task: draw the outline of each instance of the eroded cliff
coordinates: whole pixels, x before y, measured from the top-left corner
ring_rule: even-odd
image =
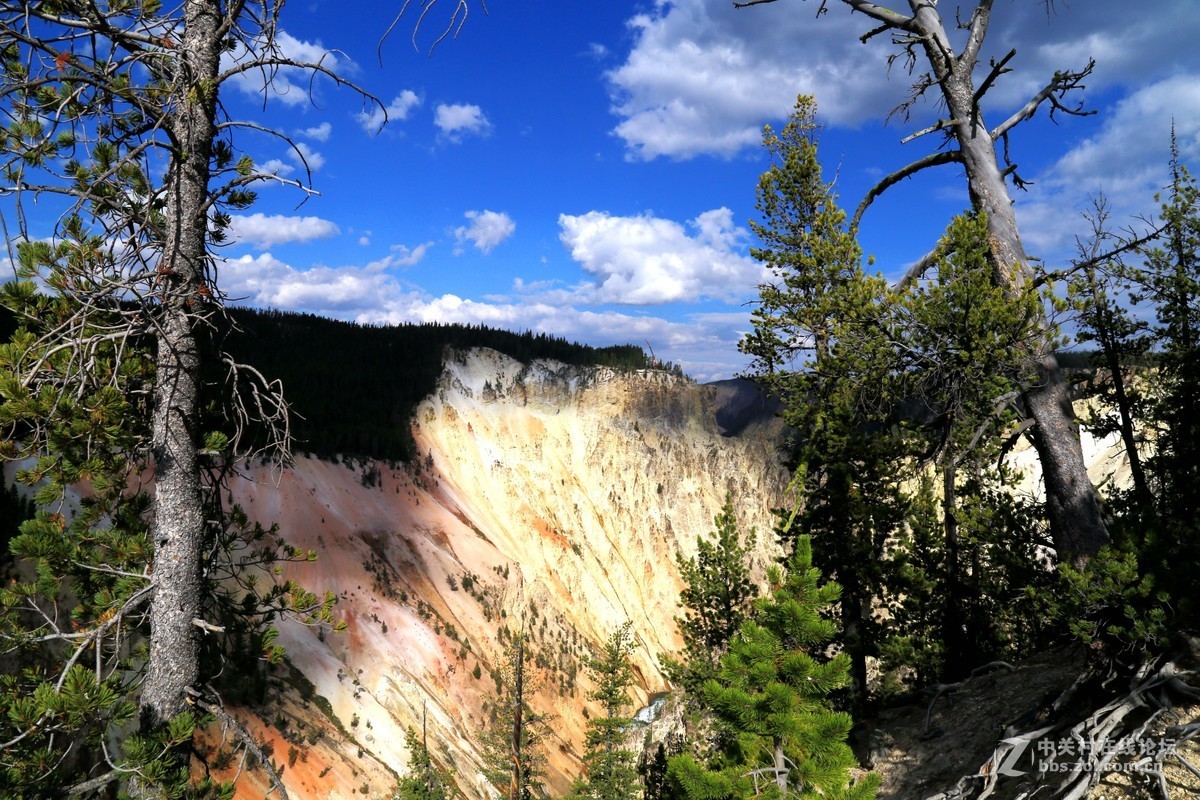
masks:
[[[738,436],[722,436],[717,423],[718,410],[730,395],[658,371],[626,372],[539,362],[526,366],[489,350],[451,354],[436,390],[417,410],[413,433],[421,456],[413,464],[331,463],[302,457],[281,475],[251,468],[234,497],[262,522],[278,522],[290,543],[318,551],[318,561],[286,568],[313,591],[333,590],[350,629],[337,635],[286,622],[280,629],[290,664],[271,673],[267,704],[246,721],[271,745],[293,797],[343,798],[387,795],[407,761],[403,729],[424,725],[434,757],[457,770],[460,788],[470,797],[486,796],[478,740],[497,690],[492,675],[503,662],[502,627],[526,627],[540,681],[535,707],[551,715],[547,782],[560,791],[578,771],[587,685],[582,656],[626,620],[633,622],[638,701],[666,687],[657,659],[678,645],[673,619],[680,584],[674,554],[693,555],[698,534],[707,532],[728,491],[746,528],[770,530],[770,508],[779,504],[787,477],[777,464],[779,435],[760,420],[741,425]],[[261,778],[242,778],[239,797],[262,793]],[[765,534],[760,562],[770,556]]]

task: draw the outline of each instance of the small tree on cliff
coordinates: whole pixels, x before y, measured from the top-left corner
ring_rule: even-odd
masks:
[[[418,735],[417,731],[410,727],[405,730],[405,740],[410,756],[407,774],[399,782],[393,795],[393,800],[449,800],[456,796],[453,773],[440,768],[433,762],[424,733]]]
[[[526,635],[523,628],[512,634],[506,647],[504,664],[497,674],[497,696],[492,706],[490,724],[483,737],[485,775],[505,800],[528,800],[542,793],[542,780],[544,772],[544,756],[540,749],[547,718],[531,709],[530,701],[535,691],[535,683],[527,652]]]
[[[712,761],[706,765],[687,753],[671,758],[668,772],[680,796],[693,800],[743,800],[750,797],[867,800],[873,797],[878,781],[872,776],[855,782],[850,773],[857,763],[846,741],[851,725],[850,715],[833,710],[828,695],[847,684],[849,663],[844,653],[830,658],[823,656],[837,628],[828,615],[840,594],[837,584],[821,582],[819,571],[813,567],[810,539],[798,536],[787,569],[770,568],[771,594],[757,601],[753,617],[742,624],[722,661],[716,678],[708,681],[702,689],[706,704],[729,735]]]
[[[749,555],[755,544],[756,535],[754,529],[743,537],[739,532],[731,498],[727,496],[721,511],[714,519],[715,528],[708,539],[698,538],[696,557],[686,559],[679,553],[676,558],[684,584],[679,601],[682,612],[676,619],[683,642],[681,658],[662,657],[664,672],[671,681],[696,700],[701,686],[714,675],[730,641],[749,612],[756,591],[750,579]]]
[[[579,800],[632,800],[640,794],[635,754],[624,746],[626,731],[632,721],[625,713],[631,703],[628,692],[634,681],[633,671],[629,661],[632,650],[631,623],[625,622],[604,644],[598,657],[588,659],[588,667],[597,683],[595,690],[588,697],[602,706],[602,715],[591,717],[588,722],[583,760],[585,775],[574,787],[571,798]]]

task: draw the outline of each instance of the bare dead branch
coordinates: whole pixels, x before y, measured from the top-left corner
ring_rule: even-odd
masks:
[[[973,102],[977,107],[982,98],[994,83],[997,78],[1004,74],[1012,71],[1006,67],[1007,63],[1015,56],[1017,51],[1014,47],[998,62],[993,59],[990,63],[991,68],[989,73],[981,83],[973,96]]]
[[[1057,72],[1046,86],[1036,94],[1011,116],[991,131],[991,139],[995,141],[1021,123],[1033,117],[1042,104],[1049,101],[1055,109],[1077,116],[1086,116],[1097,113],[1093,110],[1084,110],[1081,104],[1073,108],[1065,106],[1060,100],[1065,94],[1076,89],[1084,88],[1082,81],[1092,73],[1096,62],[1092,58],[1082,70]]]
[[[961,153],[957,150],[949,150],[934,153],[916,161],[887,176],[880,181],[871,189],[860,203],[853,216],[849,227],[851,231],[857,231],[862,217],[873,201],[889,188],[900,181],[928,168],[951,163],[961,162]]]

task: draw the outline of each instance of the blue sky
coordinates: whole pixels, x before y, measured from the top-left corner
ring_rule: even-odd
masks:
[[[816,0],[792,0],[736,11],[727,0],[682,0],[537,3],[492,0],[485,15],[476,3],[457,38],[428,51],[454,9],[453,0],[438,0],[412,43],[416,2],[381,43],[400,3],[311,1],[288,4],[282,19],[284,51],[306,58],[321,57],[389,105],[391,121],[381,132],[353,93],[318,80],[282,74],[266,96],[253,78],[223,95],[230,116],[278,127],[292,135],[312,170],[314,198],[287,187],[264,187],[257,205],[235,220],[235,243],[223,249],[222,284],[239,302],[375,323],[440,320],[544,331],[595,344],[646,343],[702,381],[729,376],[744,366],[736,348],[763,272],[748,256],[755,182],[766,163],[758,141],[763,123],[779,124],[801,91],[814,93],[821,109],[823,162],[850,210],[877,178],[931,151],[934,136],[901,146],[900,139],[928,124],[937,108],[921,106],[907,123],[883,121],[910,84],[899,65],[888,74],[889,44],[880,37],[863,46],[857,38],[872,26],[834,0],[819,20]],[[1098,115],[1050,122],[1044,114],[1016,130],[1011,146],[1022,176],[1036,183],[1016,200],[1029,252],[1053,261],[1069,256],[1090,194],[1104,190],[1121,220],[1154,212],[1153,193],[1165,184],[1169,129],[1173,118],[1185,160],[1200,161],[1200,4],[1192,0],[1062,0],[1050,17],[1039,0],[996,0],[987,55],[1018,49],[1011,72],[991,91],[985,112],[994,125],[1038,90],[1056,69],[1079,68],[1093,55],[1098,63],[1084,96]],[[861,241],[884,274],[894,276],[931,247],[951,216],[967,206],[964,181],[953,165],[896,186],[867,213]],[[237,142],[258,161],[300,178],[298,155],[281,142],[249,134]],[[941,13],[952,20],[956,3],[942,0]]]

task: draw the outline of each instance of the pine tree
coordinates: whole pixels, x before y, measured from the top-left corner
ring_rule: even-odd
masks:
[[[862,714],[867,702],[868,659],[876,654],[877,628],[874,610],[886,581],[886,543],[898,533],[906,502],[895,465],[905,460],[907,443],[899,424],[893,347],[887,335],[888,287],[883,278],[863,271],[861,252],[830,185],[824,182],[818,155],[819,132],[813,99],[802,96],[780,134],[766,127],[762,142],[774,163],[760,178],[757,194],[762,221],[751,224],[762,245],[750,253],[772,271],[775,280],[760,287],[760,299],[752,314],[753,329],[739,345],[753,359],[751,377],[782,402],[782,418],[795,433],[791,460],[796,469],[797,511],[786,518],[785,536],[812,535],[817,565],[843,586],[840,641],[850,656],[855,711]]]
[[[999,526],[996,511],[1008,506],[994,488],[1011,483],[1014,478],[999,460],[1005,439],[1014,433],[1017,398],[1033,376],[1024,374],[1031,353],[1041,345],[1040,300],[1033,292],[1016,299],[993,283],[986,220],[977,215],[962,215],[952,221],[934,254],[935,277],[922,284],[913,284],[897,297],[893,307],[898,370],[904,395],[918,402],[927,458],[932,461],[940,478],[945,560],[942,587],[945,597],[942,640],[946,667],[961,673],[989,653],[982,625],[998,636],[997,619],[981,612],[987,600],[979,587],[1005,566],[1025,567],[1023,574],[1041,569],[1033,548],[1019,546],[1037,526],[1022,516],[1020,525]],[[990,544],[998,543],[1020,557],[1002,562],[983,556]],[[987,524],[968,524],[986,518]],[[990,509],[986,500],[1000,504]]]
[[[1100,402],[1085,416],[1084,425],[1098,438],[1115,432],[1120,434],[1128,459],[1132,483],[1131,502],[1118,502],[1132,508],[1138,515],[1153,514],[1153,497],[1143,461],[1139,426],[1148,419],[1150,401],[1144,381],[1132,380],[1131,370],[1147,366],[1153,341],[1147,321],[1124,304],[1137,305],[1143,290],[1137,285],[1141,271],[1131,267],[1118,257],[1100,258],[1103,249],[1112,246],[1116,237],[1108,230],[1109,208],[1104,196],[1093,200],[1093,207],[1086,215],[1094,230],[1087,244],[1079,246],[1081,267],[1068,281],[1068,293],[1077,311],[1078,341],[1099,347],[1091,360],[1092,372],[1083,389]],[[1110,491],[1109,502],[1113,502],[1116,492]]]
[[[697,539],[697,557],[685,559],[680,553],[676,558],[684,585],[678,601],[683,613],[676,620],[683,642],[682,658],[663,657],[662,662],[667,678],[695,699],[700,687],[713,676],[729,642],[747,615],[756,592],[750,578],[748,557],[755,544],[756,534],[753,529],[743,537],[739,532],[731,498],[727,496],[724,505],[714,520],[715,528],[708,539]]]
[[[640,794],[635,754],[624,746],[625,733],[632,721],[625,713],[631,703],[627,692],[635,680],[629,660],[632,650],[631,623],[625,622],[604,644],[599,657],[588,660],[588,667],[597,683],[595,690],[588,694],[589,699],[600,704],[603,714],[589,718],[583,760],[585,775],[574,787],[571,796],[580,800],[632,800]]]
[[[510,635],[505,654],[506,665],[497,673],[497,697],[491,708],[491,720],[482,740],[485,762],[485,776],[506,800],[529,800],[543,793],[544,755],[540,749],[547,718],[531,708],[530,701],[535,692],[534,676],[528,660],[526,637],[523,629]]]
[[[3,3],[0,10],[0,189],[15,209],[16,279],[3,285],[3,302],[22,322],[0,356],[5,456],[38,458],[21,479],[38,484],[38,513],[11,542],[16,556],[26,559],[37,576],[5,588],[0,600],[5,647],[17,650],[25,663],[3,665],[7,785],[17,797],[121,790],[140,799],[215,792],[206,780],[188,789],[191,736],[204,711],[230,722],[210,684],[235,644],[253,643],[259,656],[279,657],[270,635],[238,624],[219,637],[231,596],[261,622],[301,607],[324,616],[332,603],[280,586],[249,588],[222,580],[278,558],[274,534],[220,509],[220,478],[251,446],[240,438],[239,412],[270,409],[264,416],[282,421],[287,406],[251,372],[222,364],[228,395],[207,395],[205,365],[217,360],[208,332],[223,309],[211,248],[225,239],[232,213],[253,203],[252,184],[280,179],[234,149],[233,133],[246,127],[222,111],[221,86],[246,71],[295,67],[329,75],[328,67],[289,60],[276,45],[277,2],[109,2]],[[84,480],[95,494],[77,515],[66,514],[65,486]],[[46,213],[62,213],[50,234],[27,229],[30,198]],[[123,490],[153,460],[154,496]],[[246,49],[233,69],[221,66],[232,42]],[[285,425],[275,441],[286,455]]]
[[[424,735],[419,736],[416,730],[410,727],[405,730],[406,745],[409,752],[409,761],[407,774],[399,781],[391,800],[451,800],[455,795],[453,774],[436,766],[433,761]]]
[[[855,781],[850,774],[857,764],[846,740],[852,723],[848,714],[834,711],[828,695],[848,683],[849,661],[843,653],[829,658],[824,654],[837,629],[828,615],[841,591],[835,583],[822,583],[819,571],[812,566],[811,541],[800,535],[786,570],[774,566],[770,572],[771,594],[757,601],[754,616],[743,623],[723,660],[718,675],[703,687],[706,703],[728,732],[723,749],[710,764],[702,764],[690,753],[671,758],[669,774],[682,796],[694,800],[741,800],[748,797],[872,799],[878,782],[874,776]]]

